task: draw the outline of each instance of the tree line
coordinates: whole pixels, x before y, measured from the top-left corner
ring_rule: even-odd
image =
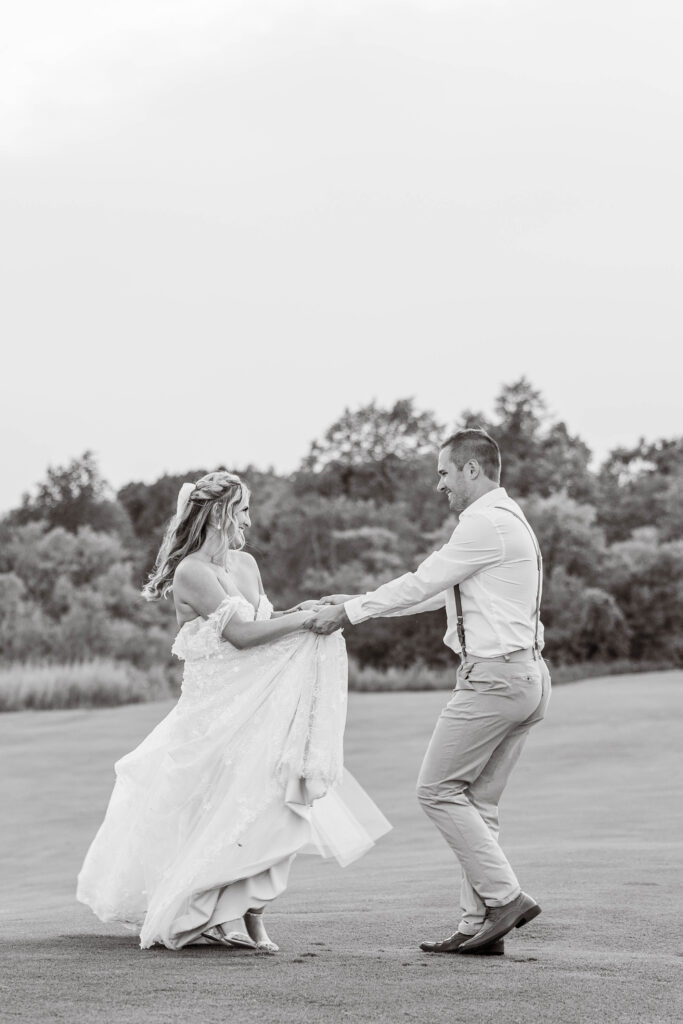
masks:
[[[287,607],[304,598],[332,592],[362,592],[410,569],[448,538],[456,523],[435,487],[438,444],[454,426],[482,426],[498,440],[503,454],[503,485],[523,506],[541,544],[546,569],[542,613],[546,629],[546,653],[557,665],[623,659],[683,665],[683,438],[641,441],[632,448],[616,448],[594,469],[589,446],[549,413],[541,394],[524,378],[501,388],[492,418],[468,409],[447,426],[406,398],[385,409],[374,403],[344,411],[291,475],[282,475],[252,466],[198,467],[148,483],[130,482],[114,493],[103,478],[91,451],[62,467],[51,467],[37,487],[0,521],[0,662],[78,661],[105,656],[144,668],[165,664],[173,672],[169,649],[176,628],[171,603],[147,604],[138,591],[153,564],[164,528],[174,510],[179,485],[217,467],[238,471],[251,488],[253,524],[248,546],[258,559],[266,588],[276,607]],[[347,632],[348,648],[362,667],[446,666],[453,658],[441,642],[446,616],[443,611],[395,620],[374,620]]]

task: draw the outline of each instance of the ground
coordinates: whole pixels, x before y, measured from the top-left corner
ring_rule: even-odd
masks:
[[[419,941],[443,937],[457,924],[457,872],[450,852],[416,804],[414,788],[420,760],[445,693],[351,694],[347,736],[347,765],[390,818],[395,828],[364,859],[346,869],[306,856],[296,861],[289,890],[269,914],[271,932],[283,950],[271,956],[214,947],[138,950],[135,936],[115,925],[104,925],[74,899],[74,883],[84,852],[103,814],[112,781],[112,761],[136,744],[169,709],[166,703],[106,709],[0,715],[0,791],[2,798],[0,853],[1,948],[0,1021],[116,1022],[122,1024],[237,1021],[241,1024],[311,1024],[321,1022],[517,1022],[678,1024],[683,1017],[683,946],[680,885],[683,838],[683,773],[680,759],[683,731],[683,672],[671,672],[574,683],[556,688],[547,721],[534,730],[503,801],[503,843],[525,889],[542,904],[542,916],[508,938],[505,958],[425,955]]]

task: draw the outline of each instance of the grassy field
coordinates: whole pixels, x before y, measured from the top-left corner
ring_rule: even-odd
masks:
[[[100,657],[88,662],[65,664],[45,663],[41,664],[21,663],[0,666],[0,712],[113,706],[170,698],[173,692],[163,671],[152,669],[144,672],[125,662]]]
[[[175,699],[179,692],[183,666],[178,661],[170,669],[152,668],[143,671],[128,663],[109,658],[100,658],[88,662],[66,663],[16,663],[0,666],[0,712],[34,710],[110,707],[132,703]],[[457,662],[449,667],[431,667],[418,663],[410,667],[378,669],[367,666],[361,668],[354,659],[349,658],[349,690],[360,692],[394,692],[440,690],[451,690],[454,684]],[[626,659],[607,663],[595,662],[552,667],[554,684],[610,675],[669,670],[674,667],[671,663],[634,662]]]
[[[504,844],[525,888],[539,900],[545,913],[509,939],[505,958],[438,957],[420,953],[420,940],[445,936],[456,923],[457,872],[450,853],[416,805],[414,786],[421,757],[445,693],[352,694],[347,735],[347,764],[394,823],[394,830],[363,860],[345,870],[310,857],[297,860],[290,889],[270,914],[271,932],[283,948],[275,957],[202,946],[175,953],[162,949],[139,951],[135,937],[114,925],[104,925],[74,900],[74,881],[84,852],[102,816],[112,781],[112,761],[139,741],[171,705],[145,704],[98,710],[22,712],[0,717],[0,790],[1,1020],[170,1024],[236,1021],[242,1024],[310,1024],[322,1022],[549,1022],[556,1024],[678,1024],[683,1016],[683,937],[680,926],[683,787],[680,753],[683,730],[683,672],[600,679],[557,689],[547,722],[534,731],[503,804]]]

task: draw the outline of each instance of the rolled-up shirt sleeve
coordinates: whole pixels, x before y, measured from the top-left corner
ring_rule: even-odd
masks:
[[[482,515],[462,516],[449,542],[426,558],[414,572],[407,573],[366,594],[346,602],[344,607],[350,622],[354,625],[374,617],[386,617],[403,614],[411,614],[444,606],[446,590],[481,570],[498,564],[503,559],[503,547],[501,539],[492,523]]]

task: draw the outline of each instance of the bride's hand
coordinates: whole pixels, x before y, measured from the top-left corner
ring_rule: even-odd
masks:
[[[303,611],[316,610],[323,602],[319,599],[314,599],[312,600],[304,601],[299,604],[295,606],[294,611]]]

